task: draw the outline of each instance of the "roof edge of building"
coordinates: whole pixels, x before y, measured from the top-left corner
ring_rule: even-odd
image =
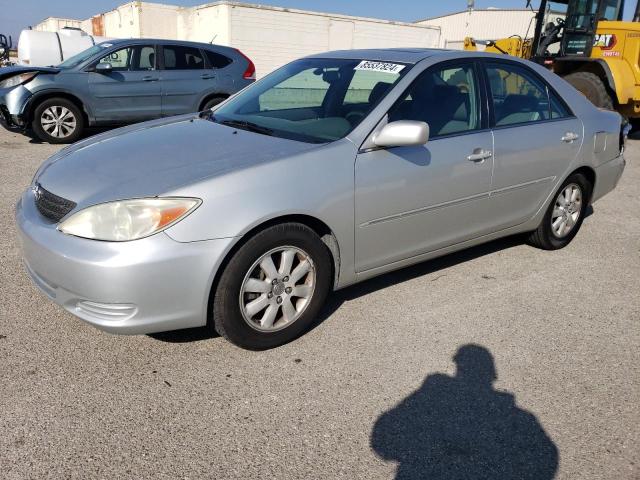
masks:
[[[383,24],[387,24],[436,29],[440,30],[438,26],[422,25],[417,25],[416,22],[409,21],[405,22],[403,21],[389,20],[380,18],[356,16],[329,12],[323,12],[312,10],[307,10],[267,5],[263,5],[258,3],[242,2],[231,0],[220,0],[190,7],[183,7],[187,9],[191,8],[197,10],[213,6],[227,5],[233,7],[241,7],[292,13],[338,18],[349,20],[357,20]]]
[[[534,14],[536,13],[528,9],[511,9],[491,8],[482,9],[464,10],[450,13],[432,17],[421,19],[414,22],[414,23],[418,23],[453,16],[473,12],[528,12]]]

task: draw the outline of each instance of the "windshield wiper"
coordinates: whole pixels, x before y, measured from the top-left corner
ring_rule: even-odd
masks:
[[[238,128],[249,131],[266,135],[273,135],[273,130],[269,128],[261,126],[252,122],[241,120],[223,120],[218,123],[232,127]]]

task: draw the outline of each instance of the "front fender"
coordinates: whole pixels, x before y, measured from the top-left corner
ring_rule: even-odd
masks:
[[[95,119],[93,111],[90,106],[90,102],[75,92],[68,89],[56,87],[57,88],[48,88],[38,89],[32,92],[32,95],[25,104],[21,113],[23,117],[31,121],[33,112],[36,106],[44,99],[59,96],[67,98],[72,97],[78,102],[87,116],[89,123],[93,123]]]
[[[596,61],[603,69],[610,83],[610,87],[615,94],[619,104],[623,105],[629,103],[634,100],[635,92],[635,76],[632,68],[627,61],[622,58],[611,58],[606,61],[602,60]],[[633,80],[630,83],[629,79]]]

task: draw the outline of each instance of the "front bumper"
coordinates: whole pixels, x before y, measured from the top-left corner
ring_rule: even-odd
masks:
[[[27,270],[34,282],[48,297],[71,313],[97,328],[113,333],[128,334],[144,334],[206,325],[209,294],[213,277],[233,239],[225,239],[186,243],[176,242],[163,233],[132,242],[103,242],[74,237],[59,232],[54,224],[43,218],[36,209],[32,191],[27,189],[17,206],[15,215]]]
[[[4,127],[10,130],[21,129],[25,128],[26,124],[26,120],[24,116],[26,105],[33,94],[23,86],[19,85],[8,89],[0,89],[0,124]]]

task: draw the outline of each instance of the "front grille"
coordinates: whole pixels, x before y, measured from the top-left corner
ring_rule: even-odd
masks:
[[[72,210],[76,207],[76,203],[58,196],[44,189],[41,185],[37,184],[34,190],[36,207],[43,216],[51,221],[58,222]]]

